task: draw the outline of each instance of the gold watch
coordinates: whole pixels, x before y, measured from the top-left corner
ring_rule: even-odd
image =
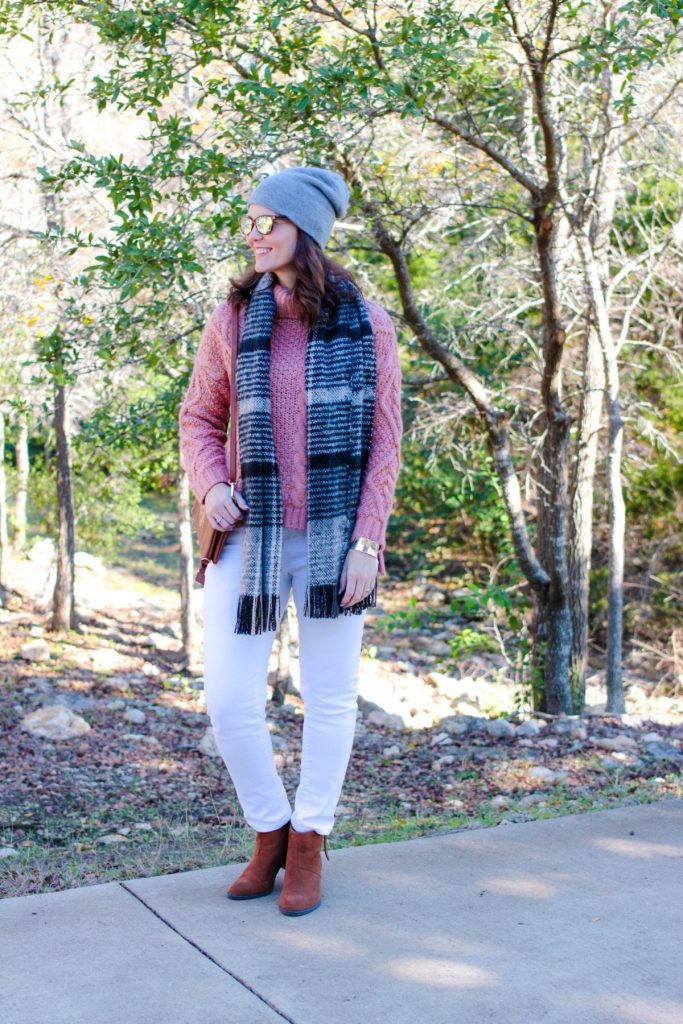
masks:
[[[377,557],[379,552],[380,546],[379,542],[370,539],[365,537],[360,537],[351,543],[350,547],[360,551],[372,554]]]

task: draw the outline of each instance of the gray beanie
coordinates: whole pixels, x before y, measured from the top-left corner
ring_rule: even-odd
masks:
[[[308,234],[323,248],[328,241],[335,219],[344,215],[348,204],[349,191],[342,176],[336,172],[313,166],[305,166],[284,169],[263,180],[248,197],[248,204],[259,203],[286,217]]]

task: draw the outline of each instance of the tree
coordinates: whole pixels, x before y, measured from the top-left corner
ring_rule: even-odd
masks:
[[[398,297],[404,322],[425,354],[469,397],[488,438],[507,511],[516,557],[536,600],[535,662],[542,685],[536,688],[537,706],[555,713],[581,709],[586,658],[590,520],[602,370],[607,365],[611,430],[613,591],[619,591],[619,443],[618,389],[597,311],[594,266],[615,273],[603,254],[611,245],[612,197],[620,166],[611,140],[616,117],[645,118],[661,114],[665,104],[638,111],[635,90],[653,61],[664,60],[678,29],[676,4],[623,2],[594,5],[547,0],[524,4],[509,0],[482,5],[449,3],[417,11],[412,4],[372,7],[355,0],[344,6],[276,1],[265,5],[234,2],[206,11],[173,4],[123,11],[111,4],[60,5],[95,27],[117,57],[95,84],[99,104],[152,113],[151,151],[144,168],[84,153],[61,170],[61,179],[96,180],[125,212],[114,243],[107,243],[102,269],[127,299],[151,280],[184,285],[184,272],[202,270],[201,253],[236,219],[241,183],[253,179],[254,168],[274,159],[323,160],[344,172],[374,240],[374,252],[349,243],[348,254],[366,273],[381,278],[380,253],[393,271],[386,287]],[[508,244],[519,269],[519,280],[505,278],[494,316],[480,297],[477,310],[458,266],[459,244],[479,223],[481,240]],[[174,268],[157,254],[178,246],[176,223],[160,217],[170,195],[193,206],[192,224]],[[615,597],[611,633],[610,710],[621,708],[619,610]],[[435,245],[439,227],[440,293],[417,279],[416,254]],[[525,506],[512,449],[528,437],[528,473],[536,498],[536,516]],[[582,341],[584,364],[568,401],[563,380],[567,349]],[[192,115],[177,108],[177,83],[195,93]],[[489,281],[484,259],[469,251],[469,269],[480,283]],[[626,89],[620,94],[612,81],[604,101],[606,70],[626,72]],[[423,169],[422,149],[437,165],[422,178],[411,171],[406,153]],[[537,376],[540,403],[522,400],[530,371]],[[508,358],[501,331],[509,331],[514,358]],[[492,374],[493,356],[503,353],[499,375]],[[446,273],[452,273],[460,290],[454,296]],[[463,310],[473,314],[473,323],[462,323]]]

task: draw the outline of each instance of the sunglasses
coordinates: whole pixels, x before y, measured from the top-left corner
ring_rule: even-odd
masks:
[[[288,218],[277,215],[260,215],[255,218],[246,215],[240,221],[240,230],[246,237],[250,234],[254,225],[255,225],[259,234],[264,235],[268,234],[272,231],[276,221],[281,220],[285,220]]]

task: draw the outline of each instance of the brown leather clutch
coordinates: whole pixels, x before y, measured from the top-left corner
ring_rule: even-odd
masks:
[[[196,499],[192,509],[192,518],[196,534],[199,553],[199,566],[195,581],[199,586],[204,586],[206,566],[209,562],[218,563],[228,532],[235,527],[229,527],[226,531],[215,529],[209,521],[204,504]],[[237,400],[236,373],[239,321],[237,306],[233,302],[232,311],[230,395],[230,439],[229,443],[230,459],[230,478],[231,498],[234,493],[236,478],[236,461]]]

